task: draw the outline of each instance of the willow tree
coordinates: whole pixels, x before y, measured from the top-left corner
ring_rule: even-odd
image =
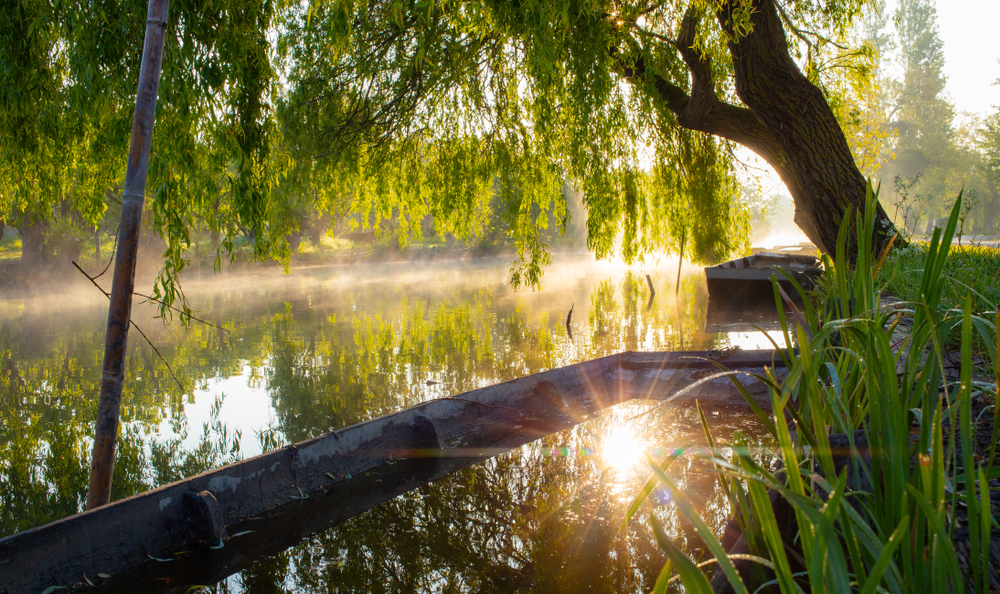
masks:
[[[776,169],[795,199],[799,224],[820,247],[829,250],[845,208],[863,201],[865,184],[824,95],[825,65],[842,63],[851,21],[866,9],[865,0],[814,1],[724,0],[496,2],[316,0],[310,3],[221,0],[176,2],[168,27],[156,133],[159,143],[150,160],[149,222],[165,241],[164,264],[157,294],[168,300],[179,295],[172,280],[184,266],[192,230],[208,228],[221,235],[220,256],[226,256],[238,234],[252,237],[256,257],[287,254],[286,238],[298,224],[293,214],[311,200],[370,225],[390,219],[401,237],[416,233],[428,213],[444,229],[468,238],[502,227],[521,254],[516,269],[534,279],[545,260],[544,229],[567,222],[563,188],[575,186],[585,197],[590,247],[601,257],[614,252],[619,238],[625,259],[656,250],[677,251],[685,238],[687,254],[698,261],[715,261],[745,249],[747,218],[738,205],[735,146],[749,146]],[[95,223],[123,172],[145,3],[30,0],[0,7],[0,213],[18,210],[49,218],[54,206],[71,199]]]
[[[496,2],[316,0],[288,18],[280,43],[291,87],[283,100],[290,143],[345,168],[385,162],[374,177],[404,194],[415,195],[429,189],[406,176],[441,177],[426,193],[433,209],[462,220],[476,210],[476,187],[488,186],[503,193],[513,220],[537,210],[559,180],[570,179],[585,191],[590,248],[607,256],[619,236],[626,259],[657,248],[674,249],[686,233],[697,260],[712,260],[736,250],[742,217],[733,206],[735,145],[750,148],[776,170],[795,200],[797,223],[822,250],[831,252],[845,209],[863,204],[866,185],[822,89],[823,64],[842,59],[851,22],[866,8],[864,0],[777,3],[773,0],[715,0]],[[531,255],[538,247],[528,229],[519,244]],[[880,234],[891,234],[892,224],[880,210]]]
[[[222,235],[222,256],[239,234],[253,235],[255,255],[264,258],[280,248],[287,227],[271,194],[288,165],[277,145],[271,97],[278,81],[271,62],[272,46],[267,37],[283,4],[269,1],[220,0],[212,2],[175,2],[169,19],[156,122],[157,144],[151,156],[146,211],[148,225],[164,239],[163,265],[155,293],[169,301],[179,296],[176,273],[185,266],[192,232],[207,227]],[[27,0],[0,5],[0,218],[21,212],[44,224],[57,215],[57,205],[67,205],[94,226],[112,201],[120,201],[146,16],[146,1]]]

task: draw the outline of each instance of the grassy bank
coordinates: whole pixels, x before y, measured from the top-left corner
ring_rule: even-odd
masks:
[[[967,294],[973,297],[972,310],[978,312],[995,311],[1000,300],[1000,249],[992,247],[966,245],[950,247],[948,256],[941,274],[942,289],[941,306],[947,308],[960,308]],[[912,242],[909,246],[895,251],[880,270],[876,280],[877,284],[905,301],[919,300],[921,276],[928,246],[928,242]]]
[[[990,565],[990,544],[1000,529],[995,516],[997,417],[997,335],[988,279],[995,254],[976,249],[949,250],[962,200],[958,199],[948,226],[925,246],[912,247],[889,261],[868,257],[874,217],[874,198],[857,220],[859,258],[851,266],[845,256],[847,229],[842,229],[836,262],[829,265],[826,285],[783,325],[798,351],[785,353],[788,376],[780,377],[772,371],[760,378],[770,386],[772,412],[755,409],[776,440],[775,465],[766,469],[753,461],[748,444],[736,435],[731,443],[709,441],[712,447],[684,454],[709,459],[718,471],[746,545],[741,555],[734,555],[711,533],[666,471],[674,458],[654,463],[654,478],[666,486],[716,558],[697,566],[670,542],[652,514],[650,518],[668,561],[653,591],[664,592],[672,580],[679,580],[689,592],[752,592],[763,584],[782,592],[985,592],[998,589],[997,568]],[[888,287],[904,299],[887,307],[881,301],[882,290]],[[973,358],[973,339],[979,341],[982,359]],[[645,490],[630,511],[637,514]]]

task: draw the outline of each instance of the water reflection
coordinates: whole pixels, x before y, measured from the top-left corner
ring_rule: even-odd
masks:
[[[563,592],[570,588],[593,592],[634,592],[650,590],[664,561],[645,519],[652,512],[662,520],[674,541],[700,560],[708,554],[693,527],[675,511],[670,493],[657,490],[625,532],[618,532],[630,500],[651,472],[645,464],[610,465],[606,448],[615,436],[626,436],[639,446],[639,456],[704,446],[694,409],[637,402],[614,407],[593,420],[542,439],[402,495],[343,524],[300,540],[289,536],[298,510],[281,511],[274,520],[253,525],[251,551],[273,551],[269,556],[242,566],[239,538],[226,543],[227,558],[239,572],[211,588],[213,592],[548,592]],[[724,497],[706,466],[691,458],[682,458],[667,472],[699,506],[710,527],[720,530],[728,514]],[[183,572],[157,562],[138,587],[153,591],[179,591],[206,575],[182,558]],[[757,435],[760,429],[742,408],[711,408],[705,408],[714,421],[716,439],[731,440],[736,432]]]
[[[605,437],[600,450],[605,464],[620,474],[627,472],[642,461],[644,449],[634,434],[632,428],[623,426],[613,428]]]
[[[719,349],[729,346],[727,336],[703,332],[707,299],[701,274],[684,277],[675,302],[672,269],[620,270],[589,262],[556,263],[546,275],[544,292],[513,291],[506,283],[506,261],[453,264],[418,270],[409,265],[298,270],[289,276],[254,273],[188,281],[184,289],[203,317],[225,328],[161,326],[149,306],[135,306],[135,317],[185,386],[181,390],[151,348],[134,336],[129,345],[122,432],[112,497],[123,497],[249,456],[410,406],[422,401],[625,350]],[[615,538],[624,503],[646,477],[645,455],[700,441],[700,428],[690,409],[662,408],[631,421],[643,411],[626,405],[568,431],[547,438],[396,499],[352,521],[257,562],[215,587],[217,591],[443,591],[536,589],[542,591],[576,585],[599,591],[648,589],[663,562],[644,524],[637,524],[627,539]],[[102,354],[106,300],[86,290],[70,295],[30,295],[0,299],[0,536],[80,511],[84,500]],[[675,467],[680,484],[703,490],[709,511],[719,501],[712,479],[691,462]],[[719,413],[719,431],[754,430],[742,409]],[[668,496],[661,496],[668,525],[684,541],[687,528],[670,514]],[[658,290],[649,310],[646,272]],[[564,322],[573,306],[572,342]],[[725,510],[711,511],[720,522]]]

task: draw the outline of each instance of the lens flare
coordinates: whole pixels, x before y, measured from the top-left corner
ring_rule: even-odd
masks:
[[[604,464],[620,473],[624,473],[637,466],[643,459],[643,446],[634,434],[632,426],[618,426],[609,433],[605,438],[602,445],[601,454]]]

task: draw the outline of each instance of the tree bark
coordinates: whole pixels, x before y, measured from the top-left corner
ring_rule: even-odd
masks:
[[[786,35],[773,0],[754,0],[751,14],[752,32],[742,37],[733,31],[731,18],[736,2],[731,0],[724,3],[717,14],[719,23],[730,37],[729,48],[735,71],[736,92],[742,101],[775,139],[780,149],[776,154],[762,155],[774,167],[792,195],[796,208],[795,221],[819,248],[829,254],[834,254],[841,221],[848,208],[864,210],[867,183],[857,167],[841,128],[821,91],[804,76],[789,54]],[[895,233],[894,225],[879,204],[876,221],[876,235],[872,245],[879,250]]]
[[[21,224],[18,229],[22,242],[22,254],[21,258],[22,270],[36,272],[47,264],[45,249],[45,232],[48,225],[43,221],[37,219],[25,212],[21,218]]]
[[[87,509],[93,509],[109,502],[114,463],[124,376],[125,357],[134,285],[135,266],[147,173],[151,140],[160,76],[169,0],[149,0],[143,52],[123,194],[123,203],[109,309],[102,377],[88,494]]]
[[[996,189],[990,189],[990,199],[987,200],[984,206],[984,218],[981,233],[986,234],[993,234],[997,227],[997,218],[1000,213],[1000,196]]]

